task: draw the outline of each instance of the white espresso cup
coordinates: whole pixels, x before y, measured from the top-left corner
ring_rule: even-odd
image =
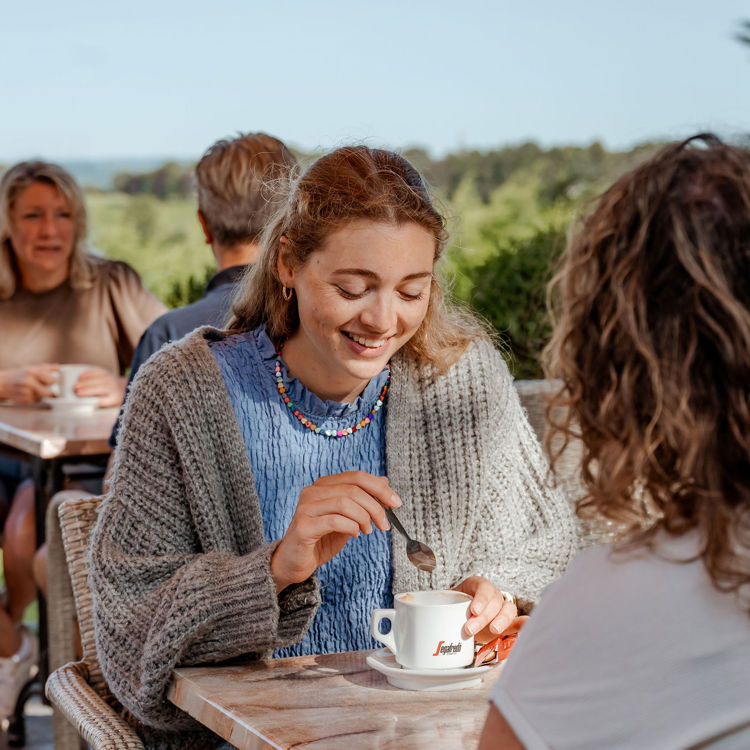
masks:
[[[74,388],[77,381],[81,374],[85,371],[91,369],[91,365],[75,364],[63,364],[59,366],[56,383],[51,386],[51,389],[56,396],[61,399],[69,400],[77,398]]]
[[[387,646],[402,667],[414,669],[444,669],[464,667],[472,663],[474,658],[474,636],[467,636],[464,630],[472,597],[461,592],[444,590],[440,591],[423,591],[399,594],[394,597],[394,609],[375,609],[371,617],[371,633],[374,638]],[[379,632],[381,620],[390,620],[391,630],[384,634]]]

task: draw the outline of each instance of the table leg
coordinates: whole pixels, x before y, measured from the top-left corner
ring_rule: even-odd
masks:
[[[48,648],[46,600],[41,591],[37,591],[38,613],[39,671],[22,689],[17,700],[15,710],[9,721],[7,736],[8,745],[12,747],[21,747],[25,745],[25,733],[24,710],[27,701],[32,695],[39,694],[44,702],[48,702],[44,693],[44,688],[48,674]],[[34,457],[32,461],[32,472],[34,487],[35,525],[36,543],[38,549],[45,541],[45,522],[47,501],[51,494],[62,486],[62,478],[58,462]]]
[[[46,510],[49,498],[62,488],[63,479],[59,461],[53,459],[48,461],[37,458],[34,462],[35,513],[36,546],[38,550],[46,541]],[[44,697],[44,686],[49,673],[48,664],[48,628],[46,598],[39,589],[37,593],[38,607],[38,633],[40,650],[38,679],[42,687],[42,694]]]

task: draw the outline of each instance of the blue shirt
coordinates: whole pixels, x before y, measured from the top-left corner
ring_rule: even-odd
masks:
[[[196,328],[206,325],[223,328],[230,309],[231,297],[239,281],[249,266],[243,265],[227,268],[217,273],[210,279],[200,300],[185,306],[168,311],[151,323],[141,337],[134,354],[128,381],[128,388],[139,368],[149,357],[167,343],[178,340]],[[122,409],[109,438],[109,443],[112,448],[116,446],[122,414]]]
[[[274,374],[276,350],[263,328],[235,335],[209,345],[222,373],[242,433],[260,501],[266,540],[270,542],[284,536],[296,508],[300,491],[322,476],[361,469],[377,476],[385,476],[385,407],[378,412],[367,427],[344,438],[330,438],[305,428],[285,405],[278,391]],[[393,607],[390,532],[379,531],[373,525],[373,533],[349,540],[341,552],[317,570],[322,602],[311,626],[300,643],[276,650],[275,656],[305,655],[374,648],[378,646],[369,633],[370,614],[374,608]],[[387,379],[386,369],[373,379],[354,403],[323,402],[295,378],[290,378],[284,365],[282,375],[287,393],[302,414],[324,429],[341,429],[352,426],[370,413]]]

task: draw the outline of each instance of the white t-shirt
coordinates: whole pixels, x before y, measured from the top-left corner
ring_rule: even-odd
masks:
[[[660,535],[657,555],[648,551],[615,552],[611,546],[592,547],[581,552],[561,579],[547,587],[526,628],[522,632],[490,697],[528,750],[671,750],[709,747],[713,750],[748,750],[750,746],[750,614],[741,607],[736,595],[719,592],[713,585],[701,560],[680,564],[668,560],[690,559],[698,551],[698,537],[694,533],[675,539]]]

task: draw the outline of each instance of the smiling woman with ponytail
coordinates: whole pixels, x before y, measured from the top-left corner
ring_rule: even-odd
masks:
[[[547,465],[513,387],[506,365],[477,321],[446,303],[435,268],[447,240],[442,216],[435,210],[420,175],[398,154],[360,146],[339,149],[321,158],[295,181],[264,235],[259,261],[240,286],[227,332],[204,328],[156,354],[137,375],[125,411],[112,484],[93,537],[91,555],[98,652],[109,685],[122,704],[138,719],[148,746],[208,748],[219,743],[166,700],[166,690],[176,664],[203,664],[241,656],[263,658],[374,648],[369,626],[371,610],[392,606],[394,592],[455,588],[473,596],[467,627],[480,643],[496,638],[532,607],[542,587],[562,572],[579,544],[571,510],[563,494],[546,485]],[[434,572],[419,571],[407,561],[403,539],[391,536],[384,507],[398,508],[404,527],[431,546],[439,559]]]

